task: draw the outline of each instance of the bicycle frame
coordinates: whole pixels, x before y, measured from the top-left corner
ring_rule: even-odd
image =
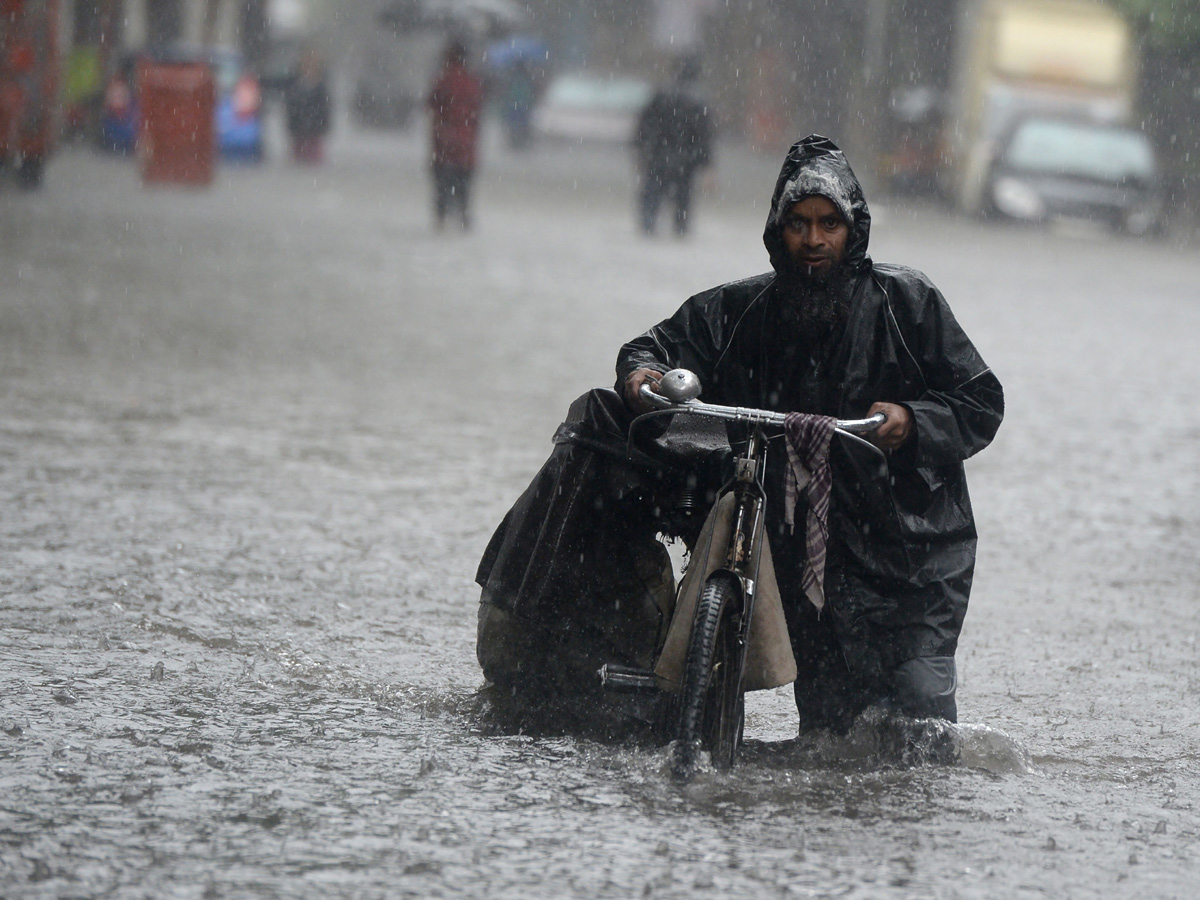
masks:
[[[724,565],[715,571],[731,575],[738,589],[739,608],[734,611],[737,618],[737,656],[736,677],[732,689],[737,697],[743,693],[742,684],[748,646],[750,625],[753,619],[756,586],[759,575],[761,541],[766,539],[763,526],[765,516],[766,494],[762,479],[766,461],[767,442],[762,432],[762,424],[756,424],[751,431],[746,450],[735,458],[733,479],[718,492],[718,499],[731,491],[735,496],[733,525],[725,554]]]
[[[711,547],[709,554],[723,554],[720,564],[705,577],[706,586],[715,578],[724,578],[733,588],[720,603],[727,603],[734,637],[729,662],[735,671],[724,673],[717,681],[720,686],[715,702],[723,709],[735,708],[740,716],[744,672],[758,584],[762,542],[766,539],[764,523],[767,498],[763,483],[768,444],[764,428],[785,426],[786,414],[763,410],[702,403],[696,399],[701,387],[695,376],[686,370],[673,370],[662,377],[658,392],[643,384],[639,395],[656,408],[636,418],[630,428],[630,435],[641,421],[664,415],[696,415],[748,425],[750,434],[744,448],[734,458],[734,475],[718,492],[717,503],[732,493],[734,497],[730,535],[724,548]],[[658,686],[655,674],[606,665],[599,673],[604,686],[615,690],[656,691]],[[881,453],[878,448],[858,436],[878,428],[887,419],[883,412],[867,419],[837,420],[836,431]],[[724,765],[732,764],[740,738],[735,735],[723,745]],[[694,560],[690,563],[707,569],[708,561]],[[693,629],[697,628],[701,606],[697,606]]]

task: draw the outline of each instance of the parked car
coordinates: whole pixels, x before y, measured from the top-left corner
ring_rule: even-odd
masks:
[[[1002,142],[991,169],[987,192],[991,210],[1009,218],[1037,222],[1055,219],[1087,219],[1108,224],[1133,234],[1145,234],[1160,226],[1162,201],[1159,170],[1153,146],[1144,133],[1128,127],[1104,123],[1037,116],[1019,120]]]
[[[139,62],[146,59],[163,62],[205,61],[212,67],[217,95],[214,117],[215,136],[221,157],[230,160],[260,161],[263,155],[262,96],[259,80],[237,51],[219,49],[172,48],[143,50],[125,55],[106,87],[100,125],[101,146],[118,153],[132,153],[135,149],[139,124],[137,73]]]
[[[653,95],[653,85],[647,81],[633,77],[610,77],[579,72],[559,74],[550,81],[541,100],[533,113],[533,129],[536,137],[582,141],[625,142],[632,140],[638,117]]]

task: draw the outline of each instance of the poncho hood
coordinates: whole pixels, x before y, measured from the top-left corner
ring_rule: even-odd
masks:
[[[777,180],[764,233],[764,241],[773,267],[779,271],[786,258],[787,252],[783,242],[781,220],[792,205],[808,196],[815,195],[826,197],[838,208],[850,228],[844,259],[852,270],[858,270],[869,264],[867,253],[870,231],[871,216],[859,182],[842,151],[829,138],[813,134],[795,143],[788,152]]]

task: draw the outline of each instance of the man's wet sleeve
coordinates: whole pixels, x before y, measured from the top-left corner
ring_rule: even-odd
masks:
[[[679,367],[690,369],[700,378],[702,385],[709,383],[714,363],[718,355],[720,303],[715,290],[693,297],[686,301],[675,314],[623,346],[618,355],[616,368],[618,392],[622,389],[625,378],[632,372],[640,368],[648,368],[663,372]]]
[[[917,400],[904,403],[913,414],[914,438],[893,455],[893,464],[910,464],[920,467],[943,465],[963,461],[989,445],[998,429],[1004,413],[1003,391],[999,381],[990,370],[986,370],[965,384],[948,391],[928,390]]]
[[[917,352],[926,387],[919,397],[904,403],[914,415],[914,438],[893,456],[893,464],[923,466],[944,465],[963,461],[986,447],[996,434],[1004,414],[1003,389],[997,377],[986,364],[957,321],[941,293],[931,285],[927,285],[918,307],[919,314],[916,322]]]

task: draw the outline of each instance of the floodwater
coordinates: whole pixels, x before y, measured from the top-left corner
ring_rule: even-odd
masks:
[[[472,234],[431,233],[418,138],[342,134],[325,168],[223,170],[211,190],[142,189],[130,164],[69,150],[55,160],[42,195],[0,194],[0,897],[17,898],[629,898],[633,897],[1194,898],[1200,880],[1200,679],[1196,643],[1200,622],[1200,424],[1194,411],[1200,364],[1200,257],[1191,246],[989,226],[877,201],[873,255],[929,271],[1006,387],[1009,413],[996,443],[968,466],[982,536],[977,582],[959,653],[960,765],[915,764],[886,751],[882,722],[866,719],[845,739],[798,739],[786,689],[751,697],[744,765],[679,786],[668,775],[664,750],[574,737],[498,734],[483,714],[474,655],[475,565],[492,529],[549,452],[551,433],[574,395],[611,380],[615,349],[700,289],[766,268],[759,235],[776,162],[729,152],[685,242],[637,238],[622,151],[544,147],[530,160],[489,152]]]

